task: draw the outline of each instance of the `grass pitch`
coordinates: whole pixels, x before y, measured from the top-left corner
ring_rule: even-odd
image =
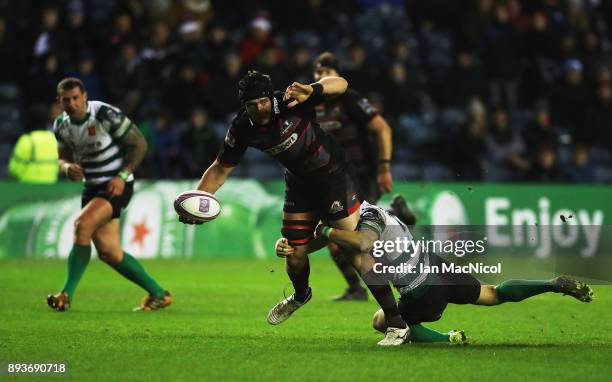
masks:
[[[281,380],[351,381],[426,380],[464,381],[485,380],[609,380],[609,363],[612,358],[612,333],[610,327],[612,308],[612,286],[595,286],[595,300],[588,305],[556,294],[541,295],[521,303],[508,303],[497,307],[449,306],[441,320],[428,325],[439,330],[464,329],[472,343],[465,348],[442,344],[412,344],[395,348],[379,348],[375,343],[383,337],[371,328],[371,317],[376,308],[375,302],[331,302],[328,298],[343,289],[341,277],[329,259],[319,255],[311,261],[311,283],[314,293],[312,301],[283,324],[272,328],[265,320],[268,310],[283,297],[283,288],[289,284],[282,260],[259,261],[251,260],[156,260],[143,262],[148,271],[173,293],[175,303],[166,310],[150,313],[132,313],[131,308],[137,305],[144,293],[99,261],[92,261],[77,291],[71,311],[64,313],[53,312],[43,303],[47,293],[57,291],[64,281],[65,261],[0,260],[0,283],[4,291],[0,309],[0,362],[68,362],[70,372],[65,376],[47,377],[52,380],[106,381],[123,380],[224,380],[272,381]],[[3,370],[0,378],[8,378]]]

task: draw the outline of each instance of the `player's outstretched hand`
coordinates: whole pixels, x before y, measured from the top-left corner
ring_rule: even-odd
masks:
[[[306,85],[296,82],[295,82],[289,86],[288,86],[284,94],[283,101],[292,100],[288,105],[289,109],[297,105],[306,101],[314,91],[311,85]]]
[[[113,177],[115,178],[111,179],[107,185],[107,193],[111,199],[112,198],[122,195],[125,187],[125,183],[122,179],[118,177]]]
[[[289,245],[288,240],[285,238],[279,238],[276,243],[275,246],[275,250],[278,257],[280,257],[284,258],[293,255],[294,251],[293,247]]]
[[[203,221],[200,221],[187,218],[184,217],[179,215],[179,221],[184,224],[195,225],[199,225],[203,224]]]

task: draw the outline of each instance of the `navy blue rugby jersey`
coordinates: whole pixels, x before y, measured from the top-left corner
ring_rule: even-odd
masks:
[[[271,156],[284,166],[291,174],[303,179],[313,179],[333,172],[343,167],[346,163],[344,153],[331,136],[324,132],[316,121],[315,105],[321,103],[325,99],[322,95],[310,97],[307,101],[292,108],[287,107],[288,102],[283,101],[283,92],[275,91],[273,99],[273,115],[269,124],[265,126],[258,125],[250,119],[244,106],[232,122],[225,138],[224,144],[218,158],[222,165],[229,166],[237,165],[248,147],[254,147]]]

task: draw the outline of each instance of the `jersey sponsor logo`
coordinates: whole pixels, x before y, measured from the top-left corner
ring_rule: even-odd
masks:
[[[235,138],[231,133],[229,130],[228,131],[225,138],[225,143],[232,148],[236,147],[235,146]]]
[[[100,148],[101,144],[101,143],[97,141],[95,142],[90,142],[85,145],[86,148],[90,151],[96,150],[96,149]]]
[[[328,121],[324,122],[320,122],[320,126],[323,131],[327,133],[329,133],[338,130],[342,127],[342,124],[338,121]]]
[[[272,147],[264,150],[264,152],[268,154],[273,156],[278,154],[286,150],[292,146],[298,139],[298,133],[294,133],[278,145]]]
[[[329,213],[332,214],[338,213],[344,209],[344,207],[340,201],[337,200],[333,202],[329,209]]]

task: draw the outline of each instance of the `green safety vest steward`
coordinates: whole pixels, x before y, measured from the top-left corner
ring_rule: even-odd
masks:
[[[59,175],[57,143],[55,136],[52,132],[44,130],[36,130],[29,133],[24,134],[19,138],[15,147],[9,163],[9,174],[20,182],[31,183],[55,183]]]

